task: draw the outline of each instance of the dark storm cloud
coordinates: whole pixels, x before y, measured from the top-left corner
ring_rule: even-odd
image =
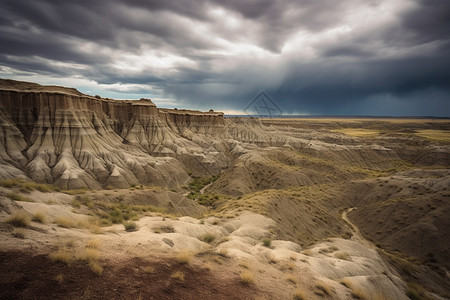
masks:
[[[367,1],[301,0],[251,0],[247,1],[215,0],[146,1],[142,0],[70,0],[62,1],[40,0],[5,0],[0,2],[0,66],[8,66],[12,76],[23,76],[24,71],[32,73],[35,79],[41,76],[65,78],[79,77],[96,82],[108,90],[137,94],[157,91],[163,98],[175,97],[192,108],[218,107],[222,109],[240,110],[261,90],[267,90],[286,112],[335,113],[369,113],[372,106],[374,114],[401,114],[402,104],[408,114],[437,114],[449,116],[450,86],[450,2],[439,0],[377,0]],[[433,100],[432,111],[426,106]],[[392,101],[395,105],[380,105]]]

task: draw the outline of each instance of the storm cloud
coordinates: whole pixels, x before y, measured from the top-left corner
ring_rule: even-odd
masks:
[[[131,98],[150,97],[160,106],[223,110],[230,113],[241,113],[247,105],[261,91],[266,91],[285,114],[398,115],[417,115],[450,116],[450,2],[441,0],[349,0],[345,1],[323,0],[275,0],[224,1],[214,0],[146,1],[142,0],[69,0],[63,1],[41,0],[2,0],[0,6],[0,77],[76,87],[83,92],[118,98]]]

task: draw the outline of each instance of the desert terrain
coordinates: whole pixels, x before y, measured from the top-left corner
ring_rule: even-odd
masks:
[[[450,299],[450,119],[386,118],[290,118],[268,119],[225,117],[223,113],[159,108],[150,100],[117,100],[85,95],[74,89],[8,80],[0,80],[0,293],[2,299]]]

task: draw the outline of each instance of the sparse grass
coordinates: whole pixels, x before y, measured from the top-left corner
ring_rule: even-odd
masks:
[[[356,289],[352,289],[351,294],[354,298],[362,300],[364,300],[368,299],[368,298],[364,291],[358,288],[354,288]]]
[[[345,279],[341,279],[340,282],[341,284],[350,289],[354,286],[353,285],[351,281],[347,278],[343,278]]]
[[[271,254],[270,253],[267,257],[269,263],[272,264],[277,264],[278,262],[278,260]]]
[[[98,259],[100,255],[97,249],[90,248],[86,248],[83,252],[79,254],[77,258],[84,261],[89,262],[98,260]]]
[[[213,259],[214,262],[220,265],[224,264],[223,263],[223,261],[221,257],[219,256],[214,256]]]
[[[334,256],[339,259],[346,260],[348,261],[352,259],[351,258],[349,254],[345,252],[341,251],[342,252],[336,252]]]
[[[13,236],[17,238],[24,239],[25,237],[25,230],[22,228],[15,228],[13,232]]]
[[[240,278],[242,283],[246,285],[249,285],[254,283],[254,277],[252,273],[248,271],[242,271],[240,274]]]
[[[94,219],[91,219],[89,225],[89,229],[91,233],[96,234],[101,234],[103,233],[103,229],[99,226],[98,222]]]
[[[85,194],[87,192],[86,189],[77,189],[75,190],[67,190],[61,191],[64,193],[70,195],[76,195]]]
[[[89,264],[88,264],[91,270],[92,271],[99,276],[101,276],[103,271],[103,267],[95,260],[91,261],[89,261]]]
[[[73,200],[71,204],[72,204],[72,206],[76,208],[80,208],[81,206],[81,202],[77,200]]]
[[[37,212],[33,215],[32,220],[32,221],[37,222],[43,224],[45,224],[47,221],[44,213],[42,212]]]
[[[71,253],[66,250],[62,248],[60,249],[59,249],[54,252],[50,253],[49,258],[53,261],[58,262],[62,262],[68,264],[69,264],[72,259],[72,257]]]
[[[295,300],[305,300],[308,298],[305,295],[304,291],[298,288],[294,291],[293,298]]]
[[[66,247],[70,248],[74,248],[76,245],[76,241],[73,239],[67,239],[65,240],[58,240],[56,245],[58,248],[58,249]]]
[[[272,243],[271,239],[267,238],[264,238],[262,241],[264,246],[270,248],[271,246],[271,241]]]
[[[59,227],[68,228],[74,228],[79,226],[79,221],[78,223],[75,219],[67,217],[68,216],[60,216],[54,220],[55,225],[56,223]]]
[[[295,264],[292,262],[290,262],[287,267],[288,269],[292,271],[293,270],[295,269]]]
[[[184,264],[189,264],[193,258],[193,254],[190,251],[186,250],[182,250],[178,252],[175,257],[178,262]]]
[[[241,261],[239,264],[239,266],[243,268],[247,269],[251,268],[249,266],[249,262],[247,261]]]
[[[28,215],[24,212],[18,212],[13,214],[3,222],[10,224],[15,227],[26,227],[30,225],[30,219]]]
[[[155,268],[151,266],[146,266],[142,267],[142,270],[146,273],[153,273],[155,272]]]
[[[200,240],[207,243],[212,243],[216,238],[217,237],[213,234],[211,233],[207,233],[205,234],[201,236],[200,236],[199,240]]]
[[[131,222],[124,222],[123,224],[125,228],[126,231],[128,232],[137,231],[138,229],[138,227],[136,223],[129,221]]]
[[[411,299],[414,300],[427,300],[430,298],[428,297],[427,297],[425,293],[426,291],[422,286],[416,283],[408,282],[407,285],[406,295]]]
[[[330,286],[325,283],[321,281],[316,281],[315,283],[315,287],[321,292],[322,292],[326,295],[331,295],[332,291]]]
[[[9,198],[12,200],[17,201],[30,202],[34,202],[34,201],[28,198],[16,193],[13,192],[5,194],[7,195],[5,196]]]
[[[27,181],[23,179],[16,178],[14,179],[8,179],[0,180],[0,186],[8,188],[18,188],[21,192],[28,193],[34,190],[37,190],[45,193],[53,191],[59,191],[59,189],[58,188],[51,185],[45,184],[41,184],[30,181]]]
[[[157,213],[162,214],[167,214],[167,208],[150,205],[132,205],[125,202],[117,203],[111,203],[99,201],[96,201],[91,204],[94,208],[94,212],[100,217],[101,224],[106,225],[123,223],[125,221],[138,220],[140,215],[143,215],[149,212]]]
[[[175,273],[171,274],[170,278],[171,277],[173,279],[180,280],[178,281],[183,281],[185,280],[184,273],[181,271],[176,271]]]
[[[81,196],[82,195],[77,195],[75,200],[71,203],[73,204],[71,205],[78,206],[78,208],[82,205],[83,205],[89,208],[94,208],[94,203],[92,199],[91,199],[89,195],[85,195]]]
[[[59,282],[57,283],[61,285],[64,281],[64,278],[62,274],[61,273],[55,277],[55,281]]]
[[[88,242],[86,244],[86,248],[98,249],[100,245],[101,241],[98,239],[93,238],[93,239],[88,240]]]
[[[296,276],[292,274],[288,274],[286,277],[286,280],[292,283],[293,284],[297,284],[298,282],[298,280]]]

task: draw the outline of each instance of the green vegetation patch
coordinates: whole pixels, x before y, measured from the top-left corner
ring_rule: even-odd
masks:
[[[343,128],[339,129],[332,130],[330,131],[340,133],[351,136],[367,138],[371,138],[379,136],[382,133],[378,130],[361,128]]]
[[[35,190],[46,193],[54,191],[59,191],[59,188],[53,186],[48,184],[42,184],[18,178],[13,178],[15,179],[4,179],[0,180],[0,186],[8,188],[15,188],[19,189],[20,192],[27,193],[31,192]]]

